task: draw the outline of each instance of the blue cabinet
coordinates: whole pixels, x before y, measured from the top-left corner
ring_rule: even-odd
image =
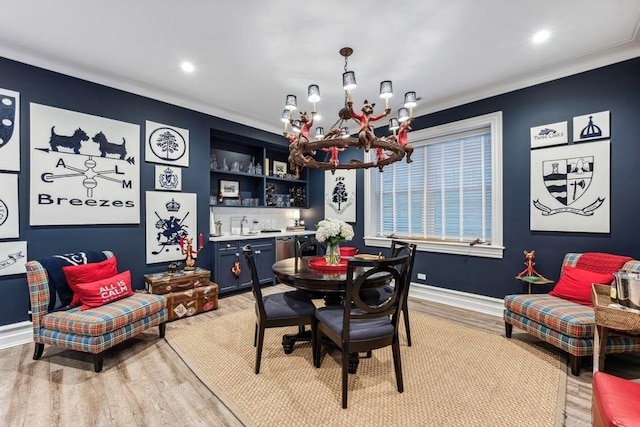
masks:
[[[269,284],[273,282],[272,266],[275,261],[274,238],[256,239],[214,242],[212,254],[212,273],[213,281],[218,284],[220,294],[232,292],[251,287],[251,275],[243,253],[242,249],[246,244],[250,244],[254,253],[258,275],[261,284]],[[240,262],[240,274],[237,276],[232,272],[235,262]]]

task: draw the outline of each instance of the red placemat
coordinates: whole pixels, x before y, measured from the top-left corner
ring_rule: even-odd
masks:
[[[337,265],[327,265],[324,257],[313,257],[308,262],[309,267],[320,270],[329,271],[346,271],[347,267],[347,259],[340,259],[340,263]]]

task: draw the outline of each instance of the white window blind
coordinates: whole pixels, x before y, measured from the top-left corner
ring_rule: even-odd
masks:
[[[376,245],[383,244],[381,240],[390,236],[421,241],[423,250],[433,250],[426,242],[450,243],[469,247],[469,243],[477,240],[478,244],[488,246],[495,245],[487,256],[500,257],[502,249],[501,178],[501,116],[500,112],[410,133],[410,142],[415,146],[410,165],[403,161],[385,167],[384,172],[369,175],[369,190],[365,196],[365,203],[370,213],[366,226],[369,243]],[[461,249],[443,250],[444,253],[464,253]],[[439,243],[439,249],[445,248]]]

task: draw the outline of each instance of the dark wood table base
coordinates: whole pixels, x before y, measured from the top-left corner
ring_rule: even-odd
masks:
[[[293,350],[295,343],[300,342],[312,342],[312,334],[311,330],[307,330],[304,326],[300,326],[297,334],[284,334],[282,340],[282,346],[285,354],[291,354]],[[359,364],[359,353],[349,353],[349,368],[348,370],[350,374],[354,374],[357,372],[357,368]],[[336,348],[332,341],[326,340],[322,342],[321,359],[329,348],[335,349]],[[369,353],[366,357],[370,357]]]
[[[278,261],[271,267],[278,282],[284,283],[307,292],[314,296],[324,295],[325,305],[330,306],[341,305],[346,283],[346,271],[324,271],[309,267],[309,260],[314,257],[304,257],[298,258],[294,257]],[[290,354],[296,342],[311,342],[311,331],[300,326],[298,333],[283,335],[282,344],[285,354]],[[386,285],[389,281],[389,276],[384,274],[372,275],[367,281],[368,286],[373,288]],[[356,373],[359,362],[359,353],[349,353],[349,373]],[[329,340],[323,340],[323,350],[337,347]]]

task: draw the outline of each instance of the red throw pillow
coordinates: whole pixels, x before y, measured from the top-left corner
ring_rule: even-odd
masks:
[[[87,283],[82,283],[72,286],[76,294],[78,294],[82,302],[81,310],[99,307],[108,303],[133,295],[130,271],[128,270],[112,277]]]
[[[106,279],[114,276],[118,274],[117,267],[117,261],[115,255],[103,261],[91,263],[62,267],[62,270],[68,283],[74,294],[69,307],[74,307],[79,306],[82,302],[74,287],[74,285],[81,283],[86,283],[98,280]]]
[[[575,267],[568,266],[564,266],[562,274],[558,282],[549,294],[558,297],[584,305],[592,306],[592,283],[605,284],[611,284],[614,278],[612,274],[597,273]]]

